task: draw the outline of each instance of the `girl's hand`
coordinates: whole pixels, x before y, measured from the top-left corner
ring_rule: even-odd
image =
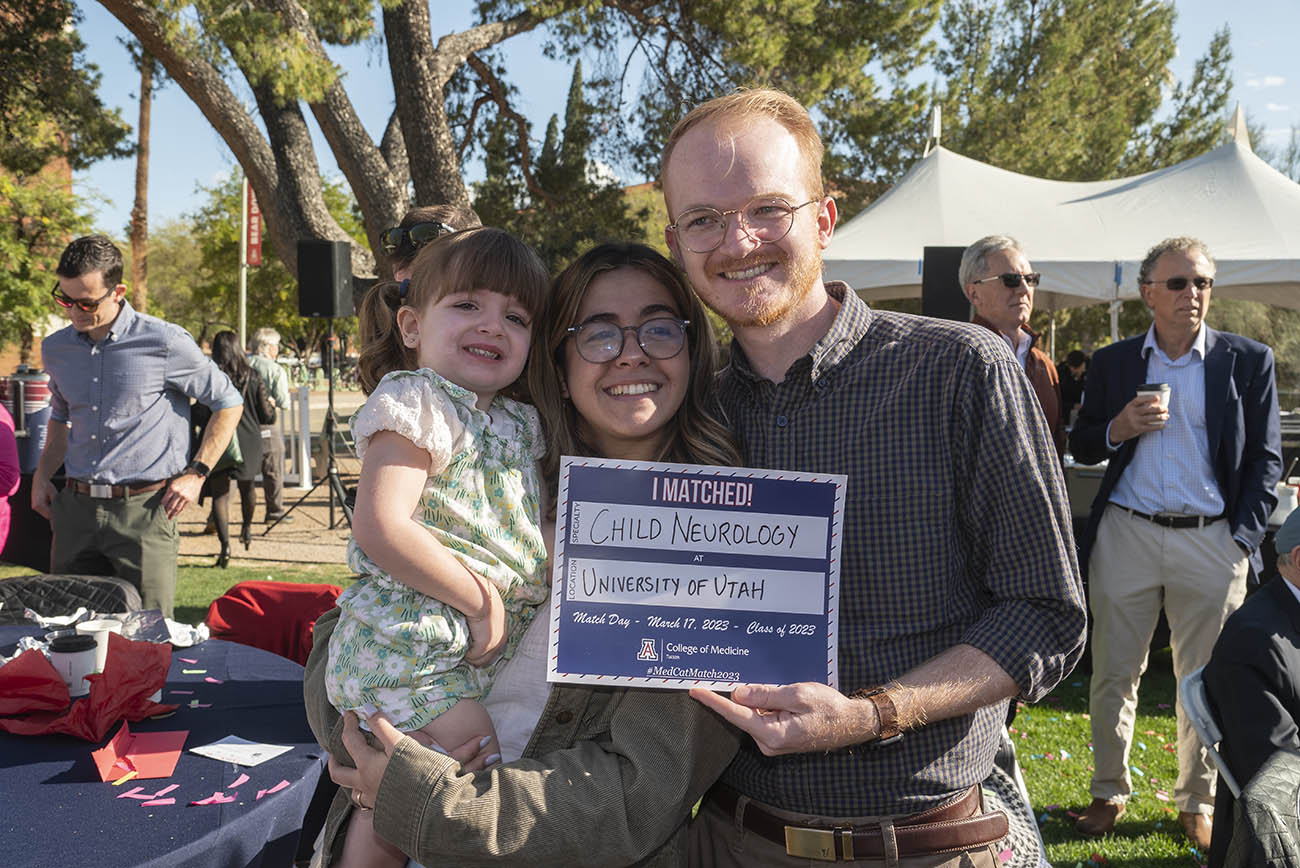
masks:
[[[480,667],[487,665],[503,651],[506,641],[506,619],[503,601],[494,585],[478,574],[474,573],[475,578],[481,586],[485,599],[486,611],[482,616],[475,618],[467,616],[471,639],[471,643],[464,659],[470,665]]]

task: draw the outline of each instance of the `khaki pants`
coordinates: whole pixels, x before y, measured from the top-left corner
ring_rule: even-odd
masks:
[[[1129,763],[1140,679],[1147,666],[1147,652],[1162,606],[1170,625],[1174,675],[1179,680],[1207,662],[1226,617],[1238,608],[1244,598],[1249,561],[1231,537],[1228,520],[1221,519],[1203,528],[1167,529],[1111,505],[1104,512],[1090,558],[1089,603],[1093,618],[1093,673],[1090,688],[1090,707],[1095,769],[1090,789],[1093,798],[1124,800],[1133,792]],[[1176,707],[1179,772],[1173,795],[1179,811],[1210,813],[1213,805],[1214,771],[1179,701]]]
[[[161,504],[165,488],[123,498],[97,499],[65,488],[55,497],[51,507],[52,525],[54,535],[50,571],[57,574],[114,575],[127,580],[140,590],[143,608],[160,608],[165,617],[173,617],[179,537],[175,520],[168,517]]]
[[[262,461],[261,470],[265,503],[265,515],[269,519],[277,518],[284,513],[283,496],[283,483],[285,458],[283,437],[280,433],[278,425],[261,426],[262,450]]]
[[[785,847],[744,828],[735,817],[726,814],[707,796],[689,828],[689,865],[695,868],[783,868],[787,866],[826,866],[826,861],[788,856]],[[964,851],[901,857],[894,859],[859,859],[853,863],[888,868],[997,868],[999,862],[992,843]],[[789,817],[792,824],[799,825],[814,821],[821,825],[848,825],[859,826],[879,824],[890,819],[877,817],[849,818],[811,818],[762,804],[764,811],[782,817]]]

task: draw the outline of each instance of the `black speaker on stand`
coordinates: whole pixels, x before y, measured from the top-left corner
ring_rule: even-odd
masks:
[[[958,275],[961,257],[966,247],[925,246],[922,273],[922,315],[964,322],[970,321],[971,306],[959,282]]]
[[[326,473],[273,524],[266,528],[262,535],[269,533],[288,515],[316,491],[321,484],[328,482],[329,528],[333,529],[336,525],[334,509],[336,498],[350,526],[352,515],[347,503],[346,492],[338,473],[334,448],[335,427],[334,400],[334,378],[336,337],[334,333],[334,318],[353,314],[352,277],[349,242],[311,239],[298,240],[299,310],[303,317],[328,317],[329,332],[325,356],[322,360],[327,372],[328,408],[322,431],[327,459]]]

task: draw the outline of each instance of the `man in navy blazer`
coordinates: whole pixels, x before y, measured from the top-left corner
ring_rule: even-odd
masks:
[[[1261,588],[1228,619],[1216,643],[1203,675],[1209,703],[1222,732],[1220,752],[1239,785],[1244,788],[1277,749],[1300,750],[1300,510],[1293,511],[1274,537],[1279,577]],[[1231,835],[1233,798],[1225,786],[1217,795],[1215,833],[1210,865],[1221,865]]]
[[[1205,326],[1216,266],[1203,242],[1173,237],[1153,247],[1138,270],[1139,289],[1154,318],[1149,332],[1097,350],[1088,373],[1083,404],[1070,438],[1072,455],[1083,464],[1110,460],[1081,542],[1094,626],[1090,706],[1095,768],[1091,784],[1092,801],[1075,825],[1079,833],[1092,836],[1110,833],[1131,791],[1129,759],[1139,680],[1146,666],[1147,650],[1162,606],[1171,627],[1174,671],[1178,679],[1205,664],[1226,618],[1242,604],[1249,572],[1260,570],[1259,547],[1276,500],[1274,490],[1281,473],[1280,423],[1272,351],[1261,343]],[[1183,830],[1203,850],[1209,847],[1214,773],[1180,704],[1177,710],[1179,776],[1173,792]]]

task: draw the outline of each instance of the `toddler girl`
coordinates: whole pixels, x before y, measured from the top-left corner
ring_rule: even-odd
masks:
[[[509,655],[546,595],[546,551],[540,527],[537,461],[546,450],[535,409],[505,396],[521,375],[531,342],[531,327],[544,302],[548,276],[536,252],[501,229],[483,228],[451,234],[422,248],[407,282],[376,285],[362,301],[359,372],[368,400],[351,421],[361,467],[348,561],[360,578],[338,598],[341,615],[329,646],[328,697],[338,710],[382,711],[397,728],[450,747],[480,734],[496,734],[478,698],[487,691],[499,652]],[[406,857],[374,834],[369,811],[353,811],[343,855],[344,865],[404,865]]]

